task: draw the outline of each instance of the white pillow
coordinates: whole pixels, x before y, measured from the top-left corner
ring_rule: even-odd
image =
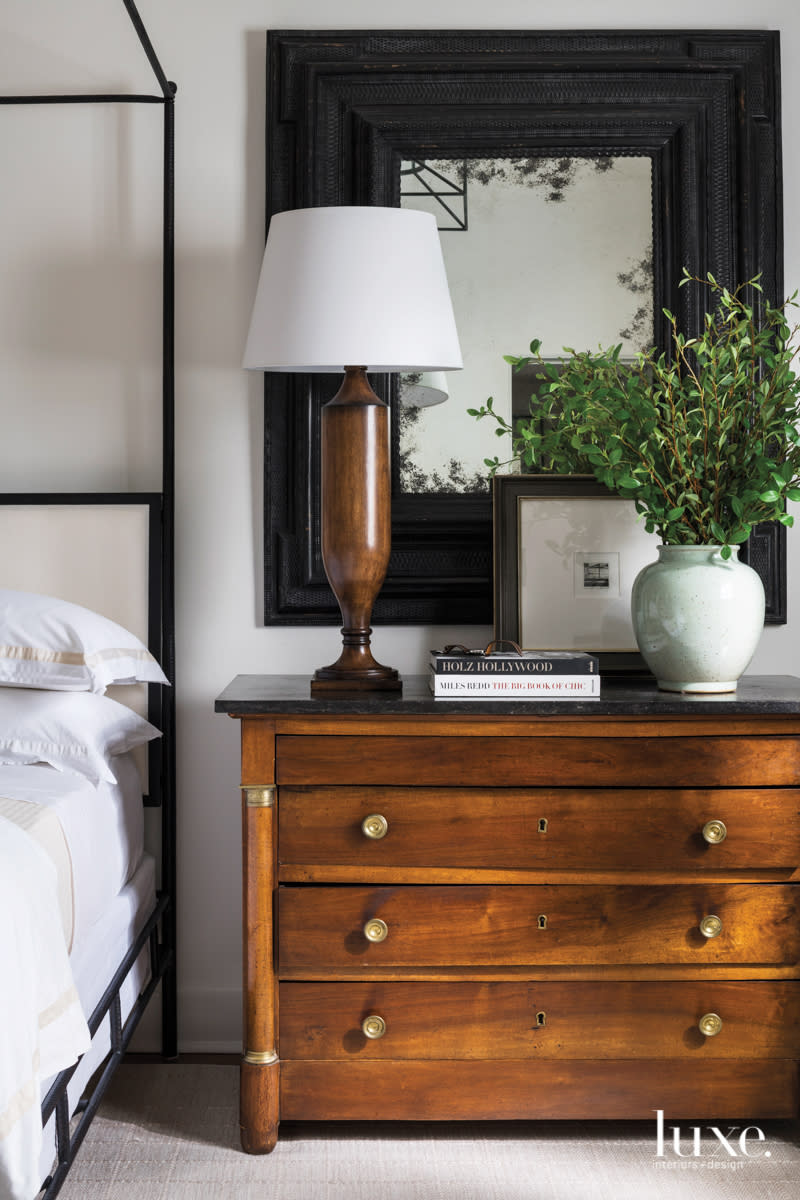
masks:
[[[111,762],[112,758],[161,735],[160,731],[126,706],[108,697],[87,693],[69,693],[16,688],[0,688],[0,762],[23,764],[45,762],[59,770],[82,775],[95,784],[102,780],[116,782]]]
[[[88,691],[103,693],[109,685],[141,682],[168,682],[156,660],[136,636],[119,625],[83,606],[40,594],[0,589],[0,685],[63,691]]]

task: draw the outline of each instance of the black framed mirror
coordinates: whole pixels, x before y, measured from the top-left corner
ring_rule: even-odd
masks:
[[[699,324],[699,296],[678,284],[683,266],[732,284],[759,274],[769,299],[783,298],[778,32],[768,31],[571,32],[419,31],[278,31],[267,34],[267,217],[289,208],[337,204],[442,205],[442,240],[466,246],[491,179],[518,184],[515,202],[538,195],[543,220],[564,214],[571,200],[598,209],[592,194],[575,191],[577,179],[639,175],[632,196],[649,198],[647,251],[609,254],[609,267],[630,299],[638,290],[637,323],[616,316],[606,340],[620,331],[665,345],[664,306],[676,313],[687,332]],[[453,395],[437,414],[439,443],[416,414],[404,409],[395,378],[375,376],[372,386],[393,405],[393,548],[389,571],[372,616],[376,623],[481,624],[492,621],[491,493],[467,458],[465,405]],[[319,409],[335,390],[335,377],[265,376],[265,623],[281,625],[339,623],[338,607],[327,585],[319,548]],[[569,270],[532,214],[531,237],[517,240],[529,257],[515,260],[535,305],[523,343],[504,320],[489,339],[469,334],[468,343],[491,342],[501,367],[503,353],[524,353],[540,317],[564,309],[561,346],[578,342],[574,319],[587,290],[580,283],[598,256],[593,246],[582,246]],[[785,539],[782,527],[761,526],[743,554],[765,579],[768,622],[785,622]],[[499,307],[471,264],[463,269],[480,329]],[[612,219],[596,237],[602,250],[613,233],[630,227],[626,209],[611,207]],[[486,400],[482,377],[465,373],[458,386],[473,406]],[[485,452],[491,457],[498,447],[485,428]],[[557,303],[555,283],[562,275],[567,282]],[[345,290],[330,303],[347,303]]]

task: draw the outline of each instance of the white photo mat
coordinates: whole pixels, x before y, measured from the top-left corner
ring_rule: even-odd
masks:
[[[624,652],[637,651],[630,613],[631,588],[640,569],[657,559],[658,535],[648,534],[631,501],[616,497],[550,496],[519,496],[517,500],[518,541],[519,641],[523,649],[569,649]]]

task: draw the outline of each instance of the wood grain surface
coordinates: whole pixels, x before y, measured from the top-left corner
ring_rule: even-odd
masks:
[[[279,890],[279,973],[282,978],[298,978],[311,970],[316,977],[358,967],[484,966],[591,963],[600,965],[649,963],[712,964],[796,964],[800,956],[799,896],[795,885],[710,884],[659,886],[520,885],[340,887],[282,885]],[[389,933],[382,942],[370,943],[363,930],[372,918],[384,921]],[[709,939],[700,932],[700,921],[710,914],[722,920],[722,933]]]
[[[391,868],[395,867],[568,870],[692,870],[700,872],[755,868],[795,868],[800,860],[800,789],[701,788],[510,788],[284,787],[280,791],[279,864],[351,866]],[[364,835],[361,822],[373,812],[386,817],[388,832],[376,841]],[[720,844],[711,844],[703,838],[703,827],[712,819],[724,822],[728,834]]]
[[[744,1120],[749,1124],[760,1119],[794,1117],[798,1107],[797,1067],[790,1060],[768,1061],[712,1060],[687,1066],[685,1060],[591,1060],[502,1061],[457,1062],[293,1061],[281,1065],[282,1117],[288,1120],[404,1120],[539,1119],[552,1120],[639,1119],[654,1121],[657,1108],[669,1119]]]
[[[283,982],[280,986],[280,1051],[282,1059],[401,1059],[684,1058],[696,1061],[711,1058],[796,1058],[800,1053],[800,982],[560,982],[519,980],[498,982]],[[365,1036],[361,1023],[373,1013],[385,1020],[386,1032],[378,1039]],[[722,1019],[722,1030],[712,1037],[701,1033],[698,1021],[710,1012]]]
[[[654,730],[653,737],[492,737],[478,736],[427,737],[405,736],[277,737],[277,781],[281,784],[352,784],[428,786],[530,786],[723,787],[727,786],[756,787],[795,786],[800,778],[800,739],[786,736],[767,736],[760,738],[718,736],[659,738]]]

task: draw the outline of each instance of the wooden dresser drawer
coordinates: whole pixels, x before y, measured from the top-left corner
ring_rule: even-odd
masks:
[[[800,780],[800,738],[770,734],[755,738],[736,736],[644,736],[640,737],[542,736],[435,736],[277,736],[276,741],[276,779],[279,784],[342,784],[434,786],[535,786],[742,787],[793,786]]]
[[[500,871],[533,869],[542,870],[713,871],[764,868],[792,872],[800,860],[800,789],[698,789],[586,788],[505,788],[301,787],[282,786],[279,793],[279,859],[281,866],[298,865],[308,879],[310,867],[362,867],[366,878],[374,868],[457,868]],[[379,819],[363,828],[368,817]],[[324,880],[324,870],[313,877]]]
[[[280,1053],[282,1059],[519,1059],[561,1058],[580,1059],[647,1058],[794,1058],[800,1054],[800,982],[534,982],[520,980],[499,982],[281,982],[280,987]],[[720,1017],[720,1032],[706,1036],[698,1026],[709,1013]],[[372,1017],[384,1022],[366,1026],[375,1036],[367,1036],[361,1026]]]
[[[707,884],[673,886],[503,885],[362,887],[282,886],[279,890],[279,972],[282,978],[318,978],[360,970],[492,967],[546,965],[679,964],[706,966],[728,964],[791,965],[800,959],[799,897],[796,886],[777,884]],[[720,919],[721,933],[704,937],[700,923],[710,915]],[[370,941],[369,932],[383,939]]]
[[[356,1057],[347,1060],[287,1060],[280,1068],[281,1114],[284,1120],[576,1120],[653,1120],[657,1108],[670,1120],[701,1120],[718,1125],[722,1119],[748,1124],[765,1119],[796,1119],[799,1105],[797,1063],[789,1059],[776,1060],[700,1058],[687,1063],[686,1059],[578,1059],[504,1060],[500,1066],[496,1060],[373,1060]]]

